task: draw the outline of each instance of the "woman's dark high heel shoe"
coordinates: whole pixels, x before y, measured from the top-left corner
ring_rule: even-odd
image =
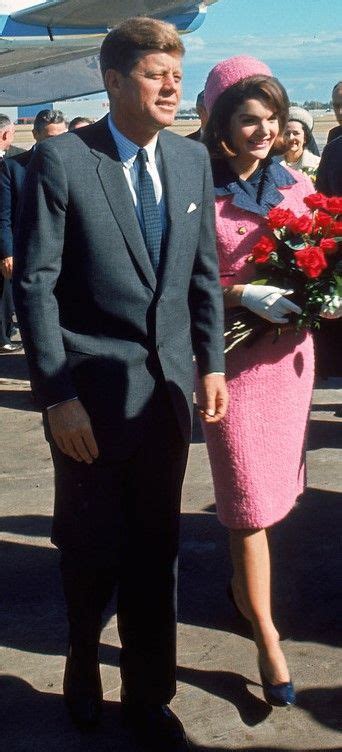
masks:
[[[274,685],[269,682],[264,673],[259,662],[259,668],[263,691],[266,702],[273,706],[285,706],[294,705],[296,698],[294,687],[292,681],[281,683]]]

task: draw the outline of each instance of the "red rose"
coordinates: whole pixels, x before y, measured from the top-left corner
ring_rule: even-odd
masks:
[[[295,216],[292,211],[288,209],[283,209],[276,207],[269,211],[267,217],[268,225],[273,229],[280,228],[287,225],[289,221]]]
[[[321,232],[326,235],[330,231],[333,221],[330,215],[325,212],[317,211],[314,220],[314,229],[316,233]]]
[[[327,210],[334,214],[338,214],[337,215],[342,213],[342,197],[332,196],[334,197],[328,197],[326,206]]]
[[[299,217],[294,217],[288,224],[288,228],[292,233],[297,234],[305,234],[310,232],[312,228],[312,219],[306,215],[302,215]]]
[[[306,276],[310,278],[315,278],[319,277],[321,273],[327,266],[325,255],[319,247],[307,246],[306,248],[296,251],[294,255],[298,268],[302,269]]]
[[[314,193],[304,198],[304,202],[309,208],[313,210],[318,209],[325,209],[326,207],[327,201],[327,197],[324,195],[320,193]]]
[[[336,252],[338,248],[338,245],[336,241],[332,238],[325,238],[320,241],[319,247],[323,250],[324,254],[331,254]]]
[[[334,221],[332,220],[330,228],[330,233],[328,233],[332,236],[342,236],[342,221]]]
[[[275,250],[277,246],[275,239],[266,236],[262,236],[257,244],[253,247],[252,253],[255,263],[264,263],[268,261],[271,252]]]

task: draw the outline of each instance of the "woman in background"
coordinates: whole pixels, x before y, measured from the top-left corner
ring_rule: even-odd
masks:
[[[316,143],[312,134],[314,122],[312,114],[303,108],[296,106],[290,106],[288,122],[284,132],[285,151],[283,164],[292,168],[308,174],[314,183],[320,159]]]
[[[218,253],[226,314],[233,308],[243,306],[285,330],[275,342],[274,332],[265,334],[248,347],[242,345],[228,353],[226,377],[230,395],[230,409],[219,425],[203,425],[213,474],[218,517],[229,530],[231,555],[234,571],[231,585],[233,598],[239,610],[251,622],[258,652],[258,661],[265,699],[273,705],[287,705],[295,702],[295,693],[271,611],[271,585],[268,528],[287,515],[304,487],[304,446],[312,391],[314,367],[312,336],[304,331],[297,335],[292,327],[287,325],[289,313],[301,311],[291,300],[291,291],[267,285],[251,285],[253,265],[246,262],[255,244],[263,234],[273,236],[264,217],[271,208],[291,209],[297,215],[307,211],[303,199],[313,191],[308,177],[285,167],[269,156],[286,126],[288,115],[288,99],[285,91],[265,64],[251,57],[239,56],[220,62],[209,74],[205,89],[205,104],[209,114],[204,139],[211,155],[216,196],[216,220]]]

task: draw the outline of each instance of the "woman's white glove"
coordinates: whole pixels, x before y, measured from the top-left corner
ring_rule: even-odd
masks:
[[[246,284],[241,297],[241,304],[268,321],[279,324],[288,323],[289,320],[286,314],[295,313],[300,314],[302,311],[300,307],[285,297],[293,293],[294,291],[267,285],[258,285]]]

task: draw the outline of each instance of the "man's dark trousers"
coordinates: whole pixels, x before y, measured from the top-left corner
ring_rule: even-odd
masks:
[[[77,515],[79,531],[82,536],[82,547],[75,550],[62,547],[61,568],[70,628],[70,640],[74,655],[96,658],[103,611],[117,585],[117,604],[118,626],[122,647],[120,657],[123,697],[127,696],[130,702],[168,703],[175,693],[176,639],[176,592],[178,536],[181,489],[186,464],[188,447],[181,434],[166,387],[161,379],[144,423],[140,428],[134,444],[122,457],[120,450],[113,446],[112,457],[108,451],[109,437],[104,443],[104,451],[93,465],[79,464],[60,452],[56,446],[51,446],[56,475],[56,504],[53,537],[58,543],[58,522],[61,514],[64,531],[66,514],[70,516],[70,530],[74,527]],[[74,497],[70,498],[71,473],[73,477]],[[89,526],[89,510],[92,522]]]

